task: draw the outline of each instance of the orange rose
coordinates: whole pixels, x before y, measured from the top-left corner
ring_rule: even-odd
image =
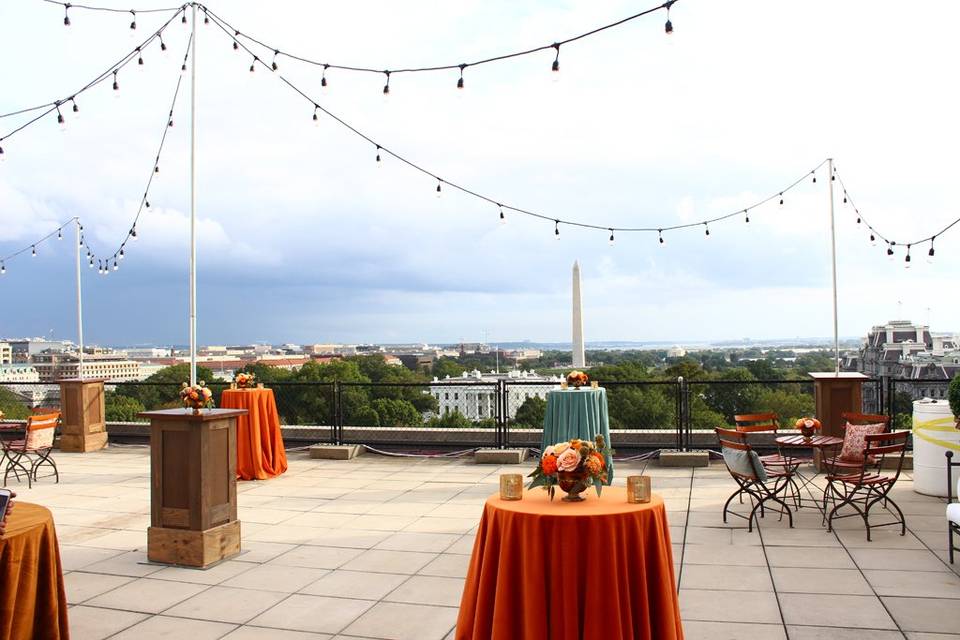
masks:
[[[595,456],[591,455],[587,459],[584,464],[585,468],[590,475],[596,475],[600,473],[603,469],[603,465],[601,461]]]
[[[582,446],[582,442],[579,440],[575,440],[571,442],[571,447],[576,450],[580,450]]]
[[[599,461],[600,467],[601,469],[605,468],[605,459],[603,455],[598,452],[595,452],[591,454],[591,458],[595,458]]]
[[[552,475],[556,473],[558,469],[556,456],[552,455],[548,455],[543,458],[541,462],[541,467],[543,472],[548,475]]]

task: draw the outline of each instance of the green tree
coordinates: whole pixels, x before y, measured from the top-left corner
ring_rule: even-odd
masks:
[[[24,420],[31,414],[25,403],[25,399],[8,389],[0,387],[0,409],[4,414],[6,419],[15,420]]]
[[[440,357],[434,363],[432,369],[432,375],[443,381],[448,375],[452,378],[460,376],[467,369],[455,360],[447,357]]]
[[[255,375],[255,381],[267,385],[273,383],[290,381],[295,374],[287,369],[258,362],[257,363],[249,364],[237,370],[237,373],[251,373]]]
[[[136,399],[146,410],[180,407],[179,393],[184,382],[189,382],[190,374],[190,366],[188,362],[164,368],[148,377],[142,384],[137,383],[117,385],[116,394]],[[214,374],[210,369],[197,365],[197,381],[214,381]],[[214,399],[219,402],[219,395]]]
[[[757,399],[757,411],[772,412],[776,413],[780,418],[781,427],[791,428],[800,417],[814,415],[814,400],[811,394],[800,393],[790,385],[778,385],[778,388],[764,388],[760,393]]]
[[[113,391],[107,391],[104,398],[105,402],[105,419],[109,422],[134,422],[139,420],[137,414],[145,410],[144,406],[140,401],[135,398],[123,395]]]
[[[390,427],[420,427],[423,423],[422,415],[409,401],[386,398],[379,398],[372,401],[372,409],[377,413],[380,425]]]
[[[443,415],[430,418],[425,425],[430,428],[471,428],[475,426],[472,422],[461,413],[456,411],[444,413]]]
[[[517,428],[526,428],[537,429],[543,427],[546,410],[546,401],[538,396],[531,396],[524,401],[517,410],[513,423]]]
[[[749,369],[741,367],[728,369],[717,375],[715,379],[721,382],[730,384],[707,384],[704,392],[706,405],[713,411],[723,416],[724,422],[728,424],[734,424],[734,415],[749,413],[761,410],[758,400],[762,390],[759,385],[748,384],[756,379]]]

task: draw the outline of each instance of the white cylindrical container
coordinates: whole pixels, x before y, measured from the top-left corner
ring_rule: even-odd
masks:
[[[951,411],[947,400],[934,400],[925,398],[913,402],[913,467],[914,491],[926,495],[947,497],[946,450],[954,451],[955,461],[960,460],[960,431],[955,426],[955,419]]]

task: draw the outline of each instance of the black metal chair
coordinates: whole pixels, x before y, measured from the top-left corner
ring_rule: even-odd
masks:
[[[865,523],[867,540],[871,541],[871,528],[896,525],[901,525],[901,536],[906,534],[905,518],[899,507],[889,495],[901,474],[909,431],[865,435],[866,445],[863,460],[859,466],[859,471],[852,473],[847,469],[838,470],[834,468],[828,473],[823,505],[829,531],[832,531],[832,520],[859,515]],[[880,501],[887,509],[892,505],[898,517],[895,521],[871,525],[869,519],[870,509]],[[892,476],[881,474],[887,455],[896,460],[895,472]],[[838,511],[846,506],[851,506],[855,512],[838,515]],[[827,500],[832,498],[834,506],[827,515]]]
[[[944,454],[947,460],[947,493],[948,503],[946,509],[946,516],[948,527],[948,540],[949,560],[952,565],[954,562],[955,551],[960,550],[954,543],[954,534],[960,534],[960,503],[954,502],[954,498],[953,467],[960,467],[960,462],[953,462],[953,451],[948,451]],[[960,478],[958,478],[958,493],[956,497],[960,498]]]
[[[781,517],[785,512],[789,520],[789,527],[793,527],[792,513],[789,506],[783,499],[789,497],[787,493],[791,486],[792,475],[797,466],[784,465],[780,464],[771,468],[766,467],[759,456],[746,441],[746,434],[738,431],[715,428],[728,471],[738,485],[738,489],[727,499],[723,509],[723,520],[726,524],[728,514],[748,520],[748,531],[752,531],[753,522],[758,516],[763,517],[766,503],[771,501],[779,505]],[[736,498],[742,498],[745,494],[749,497],[753,506],[749,515],[745,516],[729,510],[730,503]]]

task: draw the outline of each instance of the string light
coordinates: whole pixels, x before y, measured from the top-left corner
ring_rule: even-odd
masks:
[[[386,82],[383,88],[383,95],[389,95],[390,89],[390,71],[384,71],[386,78]]]
[[[377,152],[376,155],[376,160],[378,168],[381,166],[381,159],[380,150],[381,148],[378,144],[376,147]],[[315,116],[316,118],[316,114],[315,112]]]
[[[657,231],[658,231],[659,244],[664,244],[664,239],[662,235],[662,229],[658,229]]]
[[[63,239],[62,232],[62,228],[57,230],[57,236],[58,240],[62,240]]]
[[[614,245],[615,241],[614,233],[613,229],[609,229],[610,233],[609,239],[609,243],[612,247]]]
[[[123,260],[125,257],[124,249],[122,248],[121,248],[118,255],[119,259],[119,260]]]
[[[321,86],[323,87],[327,87],[328,83],[327,79],[326,78],[326,71],[329,66],[330,65],[325,64],[324,66],[323,64],[323,70],[321,80]]]
[[[0,275],[4,275],[6,274],[5,263],[1,262],[0,263]]]
[[[119,91],[119,86],[117,78],[117,75],[118,71],[114,69],[113,74],[113,88],[114,92]]]
[[[129,28],[134,31],[137,27],[136,22],[136,13],[134,10],[130,10],[131,15],[132,13],[133,19],[131,23]]]
[[[66,129],[66,123],[58,105],[56,108],[57,112],[57,121],[62,131]]]
[[[36,257],[37,255],[36,249],[35,245],[33,246],[31,251],[32,257]]]
[[[664,30],[669,34],[674,30],[670,19],[670,8],[677,0],[668,0],[667,2],[563,40],[557,40],[550,44],[536,46],[513,52],[501,54],[471,62],[450,64],[433,64],[428,66],[412,68],[384,65],[376,68],[326,62],[287,52],[278,47],[270,45],[262,40],[241,31],[227,22],[219,15],[204,6],[204,11],[217,25],[233,34],[232,38],[236,41],[241,37],[266,50],[275,51],[292,59],[307,64],[321,67],[325,70],[321,80],[321,86],[326,86],[325,71],[331,67],[351,72],[374,73],[383,73],[383,69],[388,68],[394,73],[438,72],[497,62],[538,53],[553,48],[556,52],[552,70],[559,71],[559,46],[596,35],[609,29],[620,26],[663,9],[667,9],[667,21]],[[461,88],[459,78],[457,87]]]
[[[319,127],[318,107],[315,103],[314,107],[314,111],[312,117],[312,119],[315,125]]]
[[[457,89],[464,89],[464,80],[463,73],[466,66],[465,64],[460,64],[459,68],[460,70],[460,74],[459,78],[457,82]]]
[[[932,258],[933,258],[935,254],[934,243],[935,235],[934,237],[930,239],[930,247],[928,253],[928,262],[932,262]]]
[[[815,185],[816,181],[817,183],[816,176],[815,172],[811,172],[812,177],[813,176],[812,181]]]
[[[144,65],[144,61],[141,52],[140,48],[138,46],[137,51],[139,55],[138,56],[138,63],[139,67]]]
[[[559,226],[559,220],[555,220],[555,240],[559,240],[560,235]]]
[[[134,225],[131,229],[129,233],[129,237],[135,241],[137,240],[137,235],[136,226]]]
[[[74,114],[78,114],[79,112],[79,108],[75,101],[74,97],[70,97],[70,101],[72,105],[72,111]],[[75,118],[79,116],[75,115]]]
[[[275,49],[273,53],[274,56],[271,65],[271,67],[273,71],[277,71],[278,69],[278,65],[276,60],[277,54],[278,56],[279,51]]]
[[[499,211],[499,220],[501,225],[502,225],[506,224],[506,220],[502,205],[498,202],[497,204]]]
[[[239,36],[239,31],[235,31],[235,34],[232,46],[235,51],[240,49],[239,48],[239,43],[236,39],[236,36]]]
[[[69,16],[69,9],[72,5],[70,3],[66,3],[64,6],[65,14],[64,18],[63,23],[66,26],[70,26],[71,22]]]
[[[117,271],[119,268],[118,262],[116,258],[114,258],[113,269],[115,271]]]
[[[912,246],[908,244],[907,246],[907,250],[905,258],[906,268],[910,269],[911,258],[910,251]]]
[[[745,220],[746,224],[750,222],[749,213],[747,209],[744,209]]]
[[[782,191],[779,195],[780,199],[779,200],[779,205],[783,206],[784,202],[783,194]]]
[[[894,254],[893,245],[896,244],[892,242],[888,242],[887,245],[887,249],[886,253],[888,257],[892,260],[892,258]]]
[[[249,68],[250,73],[254,73],[255,71],[255,64],[260,60],[255,56],[254,55],[251,64]]]
[[[159,35],[160,45],[161,51],[164,52],[167,50],[167,46],[163,40],[162,35],[162,34]]]
[[[436,189],[436,197],[439,198],[441,197],[441,191],[442,193],[441,186],[441,182],[438,178],[438,181]]]
[[[708,236],[710,235],[710,231],[709,229],[708,222],[704,222],[705,230],[705,235]]]

